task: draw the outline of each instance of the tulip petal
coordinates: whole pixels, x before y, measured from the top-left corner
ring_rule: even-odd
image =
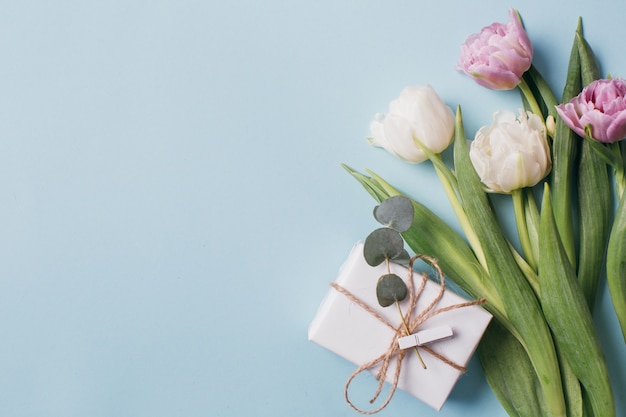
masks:
[[[578,136],[584,137],[584,126],[581,122],[574,103],[570,102],[571,103],[562,104],[557,107],[557,112],[562,119],[569,128],[575,132]]]
[[[579,95],[571,99],[568,103],[557,106],[557,111],[567,126],[580,136],[585,136],[585,127],[590,126],[593,139],[606,143],[612,143],[624,139],[626,135],[626,81],[620,78],[604,79],[596,80],[587,85]]]
[[[616,114],[611,123],[607,129],[607,138],[616,139],[611,142],[613,142],[621,140],[626,138],[626,111],[621,111],[620,113]]]
[[[415,163],[424,161],[427,157],[415,144],[413,138],[413,129],[411,123],[403,117],[390,114],[385,119],[384,123],[385,136],[392,139],[388,140],[386,149],[396,156],[406,161]]]
[[[389,112],[385,115],[378,114],[370,126],[371,133],[370,144],[382,147],[395,156],[400,158],[407,162],[414,163],[422,162],[428,158],[426,154],[415,141],[416,138],[433,153],[440,153],[448,147],[453,137],[454,127],[454,115],[449,107],[444,103],[431,86],[412,86],[404,89],[398,98],[392,101],[389,106]]]
[[[511,111],[499,111],[494,116],[494,121],[492,125],[480,128],[470,148],[470,157],[475,169],[484,185],[492,192],[508,193],[520,188],[534,185],[547,175],[551,168],[550,150],[547,142],[546,131],[540,118],[534,114],[522,112],[517,116]]]
[[[524,29],[517,11],[510,9],[510,20],[508,24],[494,23],[483,28],[480,33],[469,36],[461,48],[461,54],[456,68],[473,78],[479,84],[490,89],[501,90],[511,89],[519,85],[522,75],[532,66],[533,50],[529,37]]]
[[[585,126],[591,125],[591,134],[593,138],[601,142],[611,142],[615,141],[608,137],[607,132],[610,125],[613,119],[611,116],[601,112],[600,110],[595,109],[587,112],[580,119],[581,123]]]

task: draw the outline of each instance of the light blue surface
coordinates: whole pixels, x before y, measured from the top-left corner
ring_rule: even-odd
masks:
[[[430,165],[408,166],[364,142],[371,118],[409,84],[431,84],[451,107],[461,103],[470,135],[498,109],[519,107],[517,94],[488,92],[454,71],[459,47],[467,35],[494,21],[507,21],[509,5],[496,1],[263,1],[0,1],[0,415],[16,417],[179,416],[355,416],[343,401],[343,385],[354,366],[306,340],[307,327],[352,245],[376,226],[370,213],[374,202],[339,166],[370,167],[456,224]],[[535,46],[537,66],[560,93],[577,18],[583,15],[586,35],[601,60],[603,71],[618,76],[626,71],[624,4],[618,1],[531,1],[517,4]],[[474,359],[440,414],[401,392],[380,416],[505,416],[486,384],[479,363]],[[610,365],[620,413],[626,413],[626,354],[606,292],[602,292],[597,320]]]

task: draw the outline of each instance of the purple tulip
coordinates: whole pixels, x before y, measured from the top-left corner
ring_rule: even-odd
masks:
[[[471,35],[461,47],[461,55],[456,69],[472,77],[479,84],[490,89],[499,90],[507,90],[516,87],[520,82],[521,77],[531,66],[533,55],[532,45],[516,10],[510,9],[510,20],[508,24],[494,23],[482,29],[480,33]]]
[[[569,127],[581,137],[585,137],[585,128],[589,125],[592,138],[600,142],[611,143],[624,139],[626,135],[626,81],[619,78],[613,79],[602,79],[594,81],[584,88],[580,94],[567,103],[557,106],[557,111],[565,123]]]

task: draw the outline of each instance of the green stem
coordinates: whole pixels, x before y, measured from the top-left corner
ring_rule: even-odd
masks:
[[[524,206],[526,217],[528,234],[531,244],[531,248],[533,256],[536,262],[538,262],[539,256],[538,244],[539,240],[539,235],[540,213],[532,188],[525,188],[524,192],[525,200],[524,199],[525,206]]]
[[[440,154],[432,152],[429,148],[422,143],[418,138],[413,137],[415,144],[426,154],[428,158],[433,164],[435,170],[445,191],[450,203],[472,249],[481,265],[488,273],[487,263],[485,259],[485,254],[473,228],[465,212],[462,207],[457,194],[458,186],[458,182],[455,174],[443,161]]]
[[[611,232],[608,245],[606,266],[608,286],[613,304],[614,309],[620,324],[625,343],[626,343],[626,196],[622,196],[617,209],[616,216]]]
[[[621,146],[620,142],[616,142],[609,145],[611,150],[616,156],[615,160],[618,161],[613,167],[616,189],[618,202],[623,197],[624,191],[626,187],[626,180],[623,160],[621,150]]]
[[[488,271],[487,265],[483,249],[469,220],[459,201],[459,197],[457,195],[453,185],[448,179],[449,175],[453,175],[451,171],[448,173],[443,172],[442,169],[448,169],[447,167],[443,168],[441,164],[434,164],[434,167],[454,212],[464,232],[468,241],[481,265]],[[436,156],[440,159],[440,154]]]
[[[529,265],[536,271],[536,261],[534,258],[533,251],[528,232],[528,227],[526,217],[524,199],[524,189],[518,189],[513,191],[512,192],[512,197],[517,228],[521,246],[525,257]]]
[[[521,255],[517,251],[513,246],[513,245],[509,243],[509,246],[516,262],[522,272],[531,286],[537,297],[540,298],[541,294],[540,289],[540,285],[538,279],[537,270],[528,264],[527,260]]]
[[[404,315],[402,311],[398,300],[397,299],[395,303],[396,305],[403,324],[405,330],[406,336],[410,336],[410,331],[407,323],[406,322]],[[423,360],[416,346],[415,345],[414,350],[421,365],[423,369],[427,369],[426,365]]]
[[[556,107],[559,103],[554,93],[542,75],[533,64],[531,67],[527,73],[534,82],[543,101],[547,110],[548,114],[556,118]]]
[[[522,77],[518,86],[531,108],[533,112],[537,115],[545,122],[541,108],[534,95],[533,94],[531,89],[527,82]]]

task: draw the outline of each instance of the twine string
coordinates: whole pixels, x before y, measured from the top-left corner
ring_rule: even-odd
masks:
[[[427,320],[439,314],[456,309],[483,304],[486,300],[482,299],[455,304],[437,309],[435,307],[444,295],[445,289],[445,277],[439,265],[435,259],[425,255],[419,254],[412,257],[409,263],[407,282],[409,301],[405,315],[408,319],[408,334],[402,322],[395,326],[387,320],[372,307],[340,285],[335,283],[330,284],[333,288],[345,296],[352,302],[373,316],[380,322],[390,328],[393,332],[390,344],[385,352],[372,360],[361,365],[349,376],[344,388],[344,398],[352,409],[362,414],[369,415],[379,412],[389,404],[397,388],[402,367],[402,363],[407,351],[399,348],[398,339],[403,336],[412,334]],[[378,384],[376,391],[369,402],[374,403],[381,394],[390,364],[395,357],[396,364],[390,390],[385,401],[377,408],[370,411],[361,409],[354,405],[349,397],[349,388],[351,383],[359,374],[380,364],[376,377]],[[440,286],[437,294],[429,304],[413,318],[411,318],[429,277],[423,272],[420,284],[416,291],[413,276],[413,263],[419,259],[426,261],[434,267],[440,280]],[[465,372],[466,368],[445,357],[427,346],[423,345],[419,347],[437,359],[461,372]]]

